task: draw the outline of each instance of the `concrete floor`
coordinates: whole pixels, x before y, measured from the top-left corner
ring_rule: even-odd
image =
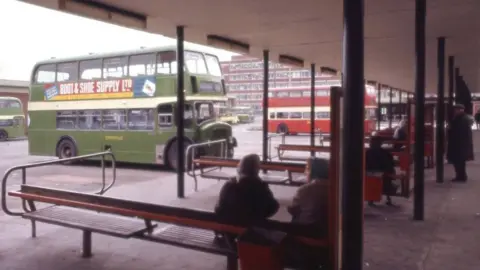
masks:
[[[427,171],[425,203],[426,220],[422,222],[412,221],[412,199],[396,198],[397,207],[393,208],[381,205],[376,208],[365,207],[365,234],[364,269],[380,270],[395,269],[476,270],[480,264],[480,212],[478,195],[480,191],[480,162],[473,162],[468,165],[470,180],[467,184],[453,184],[447,181],[443,184],[436,184],[431,171]],[[94,234],[93,245],[94,258],[89,259],[80,258],[81,232],[44,224],[38,224],[38,238],[30,239],[30,222],[18,218],[7,216],[2,212],[0,216],[0,270],[84,270],[179,269],[225,269],[226,261],[223,257],[135,240],[125,240]],[[176,199],[176,175],[161,168],[123,165],[117,172],[119,182],[107,195],[141,201],[197,208],[212,209],[222,182],[201,179],[198,192],[193,192],[193,180],[187,177],[186,187],[187,198],[182,200]],[[53,166],[34,169],[28,172],[28,183],[82,191],[96,190],[100,187],[100,169],[95,165],[84,164],[72,166]],[[4,171],[11,166],[50,158],[28,156],[27,141],[0,142],[0,170]],[[261,153],[260,132],[247,130],[247,126],[237,126],[234,131],[240,146],[235,155],[241,156],[247,153]],[[273,193],[283,206],[288,205],[295,188],[272,186]],[[20,182],[20,175],[16,174],[9,183],[8,189],[17,189]],[[287,138],[290,143],[307,142],[306,137]],[[289,219],[283,207],[275,218],[283,220]],[[480,133],[475,133],[477,157],[480,152]],[[19,208],[19,202],[9,198],[10,207]],[[447,165],[446,180],[451,178],[451,168]]]

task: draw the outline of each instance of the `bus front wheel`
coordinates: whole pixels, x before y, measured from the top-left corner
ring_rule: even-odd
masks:
[[[277,127],[277,133],[283,133],[288,134],[289,130],[288,131],[288,126],[284,123],[280,123]]]
[[[171,143],[168,149],[167,156],[167,165],[175,171],[178,172],[178,149],[177,140],[175,140],[175,141]],[[189,155],[185,160],[185,166],[186,170],[190,169],[192,164],[191,155]],[[185,151],[190,144],[188,141],[184,141],[184,149],[183,153],[185,153]]]
[[[62,139],[58,145],[57,146],[57,150],[56,150],[58,158],[60,159],[64,159],[74,157],[77,155],[76,145],[75,144],[72,140],[68,139]]]
[[[6,141],[8,138],[8,133],[4,130],[0,130],[0,141]]]

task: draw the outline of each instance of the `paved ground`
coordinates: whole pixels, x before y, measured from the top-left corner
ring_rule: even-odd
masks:
[[[477,269],[480,264],[480,209],[477,195],[480,191],[480,162],[473,162],[468,168],[472,180],[466,184],[452,184],[448,181],[443,184],[436,184],[430,171],[426,186],[426,220],[422,222],[412,221],[412,200],[396,199],[397,209],[383,206],[373,209],[366,207],[365,212],[365,269],[379,270],[390,269],[429,269],[442,270],[459,269],[464,270]],[[38,236],[35,240],[29,237],[30,227],[28,221],[10,217],[0,213],[0,270],[101,270],[158,269],[162,270],[177,269],[224,269],[226,263],[224,258],[217,256],[134,240],[126,240],[94,235],[94,257],[90,259],[82,259],[79,255],[81,244],[81,232],[42,224],[38,224]],[[213,208],[221,183],[209,180],[200,180],[200,191],[193,194],[193,180],[187,179],[187,199],[180,200],[176,199],[176,176],[162,168],[123,166],[119,169],[117,184],[108,195],[143,201],[208,209]],[[28,172],[28,182],[76,190],[90,191],[100,188],[100,169],[96,165],[85,164],[76,166],[54,166],[35,169]],[[28,156],[27,141],[0,143],[0,172],[14,165],[48,159]],[[239,156],[248,153],[260,153],[260,132],[247,132],[245,126],[238,126],[235,133],[240,143]],[[294,192],[294,188],[272,187],[275,195],[282,205],[286,205]],[[16,173],[9,185],[9,189],[15,189],[20,182],[20,175]],[[283,209],[277,214],[276,219],[285,220],[289,217]],[[480,159],[480,133],[476,134],[477,155]],[[9,199],[9,205],[13,208],[20,207],[18,202]],[[447,166],[446,179],[451,179],[451,169]],[[293,143],[307,138],[287,138]]]

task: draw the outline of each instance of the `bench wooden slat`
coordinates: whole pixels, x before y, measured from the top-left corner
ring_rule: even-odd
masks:
[[[150,203],[136,202],[97,195],[47,188],[26,185],[22,185],[21,191],[13,191],[9,192],[10,196],[22,198],[23,199],[58,205],[90,210],[119,215],[134,217],[161,222],[193,227],[201,229],[231,233],[238,235],[244,232],[247,227],[219,220],[218,216],[212,212],[208,212],[200,210],[187,209],[169,206],[149,204]],[[298,232],[294,237],[307,244],[314,246],[320,246],[324,247],[328,244],[326,239],[314,239],[301,234],[305,232]],[[288,228],[284,223],[279,221],[268,220],[254,225],[262,228],[275,230],[279,227],[286,228],[285,232],[289,233]]]
[[[227,172],[215,171],[208,171],[210,172],[205,172],[199,175],[203,178],[219,180],[228,180],[226,181],[237,178],[236,177],[235,175],[226,173]]]
[[[294,172],[303,173],[305,169],[305,164],[297,163],[298,164],[293,163],[271,162],[262,162],[260,165],[260,169],[272,170],[277,171],[287,171]],[[235,160],[223,159],[199,158],[198,159],[194,159],[194,163],[198,165],[205,165],[223,167],[227,167],[234,168],[238,166],[239,161]]]
[[[52,206],[21,215],[24,218],[42,222],[57,225],[61,224],[63,226],[78,229],[86,230],[112,236],[123,238],[129,238],[136,234],[144,232],[148,230],[143,220],[128,218],[101,213],[98,213],[93,211],[70,208],[59,206]]]
[[[174,225],[166,225],[150,234],[142,236],[142,239],[166,244],[209,253],[221,255],[236,255],[236,251],[221,239],[216,240],[214,232],[210,230],[207,230]]]
[[[320,152],[330,152],[330,147],[328,146],[315,146],[305,145],[285,144],[279,144],[277,147],[278,150],[289,151],[306,151],[311,152],[309,151]]]

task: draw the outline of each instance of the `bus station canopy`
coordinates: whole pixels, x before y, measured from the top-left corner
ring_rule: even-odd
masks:
[[[306,67],[313,63],[319,66],[328,67],[341,71],[342,66],[343,12],[343,0],[189,0],[101,0],[89,1],[67,0],[24,0],[30,3],[149,32],[176,38],[176,26],[185,26],[185,40],[196,43],[249,54],[261,58],[263,49],[269,50],[271,61],[279,61],[279,55],[290,56],[282,59],[296,59]],[[415,0],[365,0],[365,78],[396,88],[413,91],[415,78]],[[426,78],[426,93],[435,93],[437,86],[437,37],[445,37],[447,55],[455,56],[455,63],[472,92],[476,92],[479,84],[479,60],[477,51],[479,47],[480,0],[427,0],[427,20],[426,45],[427,55]]]

